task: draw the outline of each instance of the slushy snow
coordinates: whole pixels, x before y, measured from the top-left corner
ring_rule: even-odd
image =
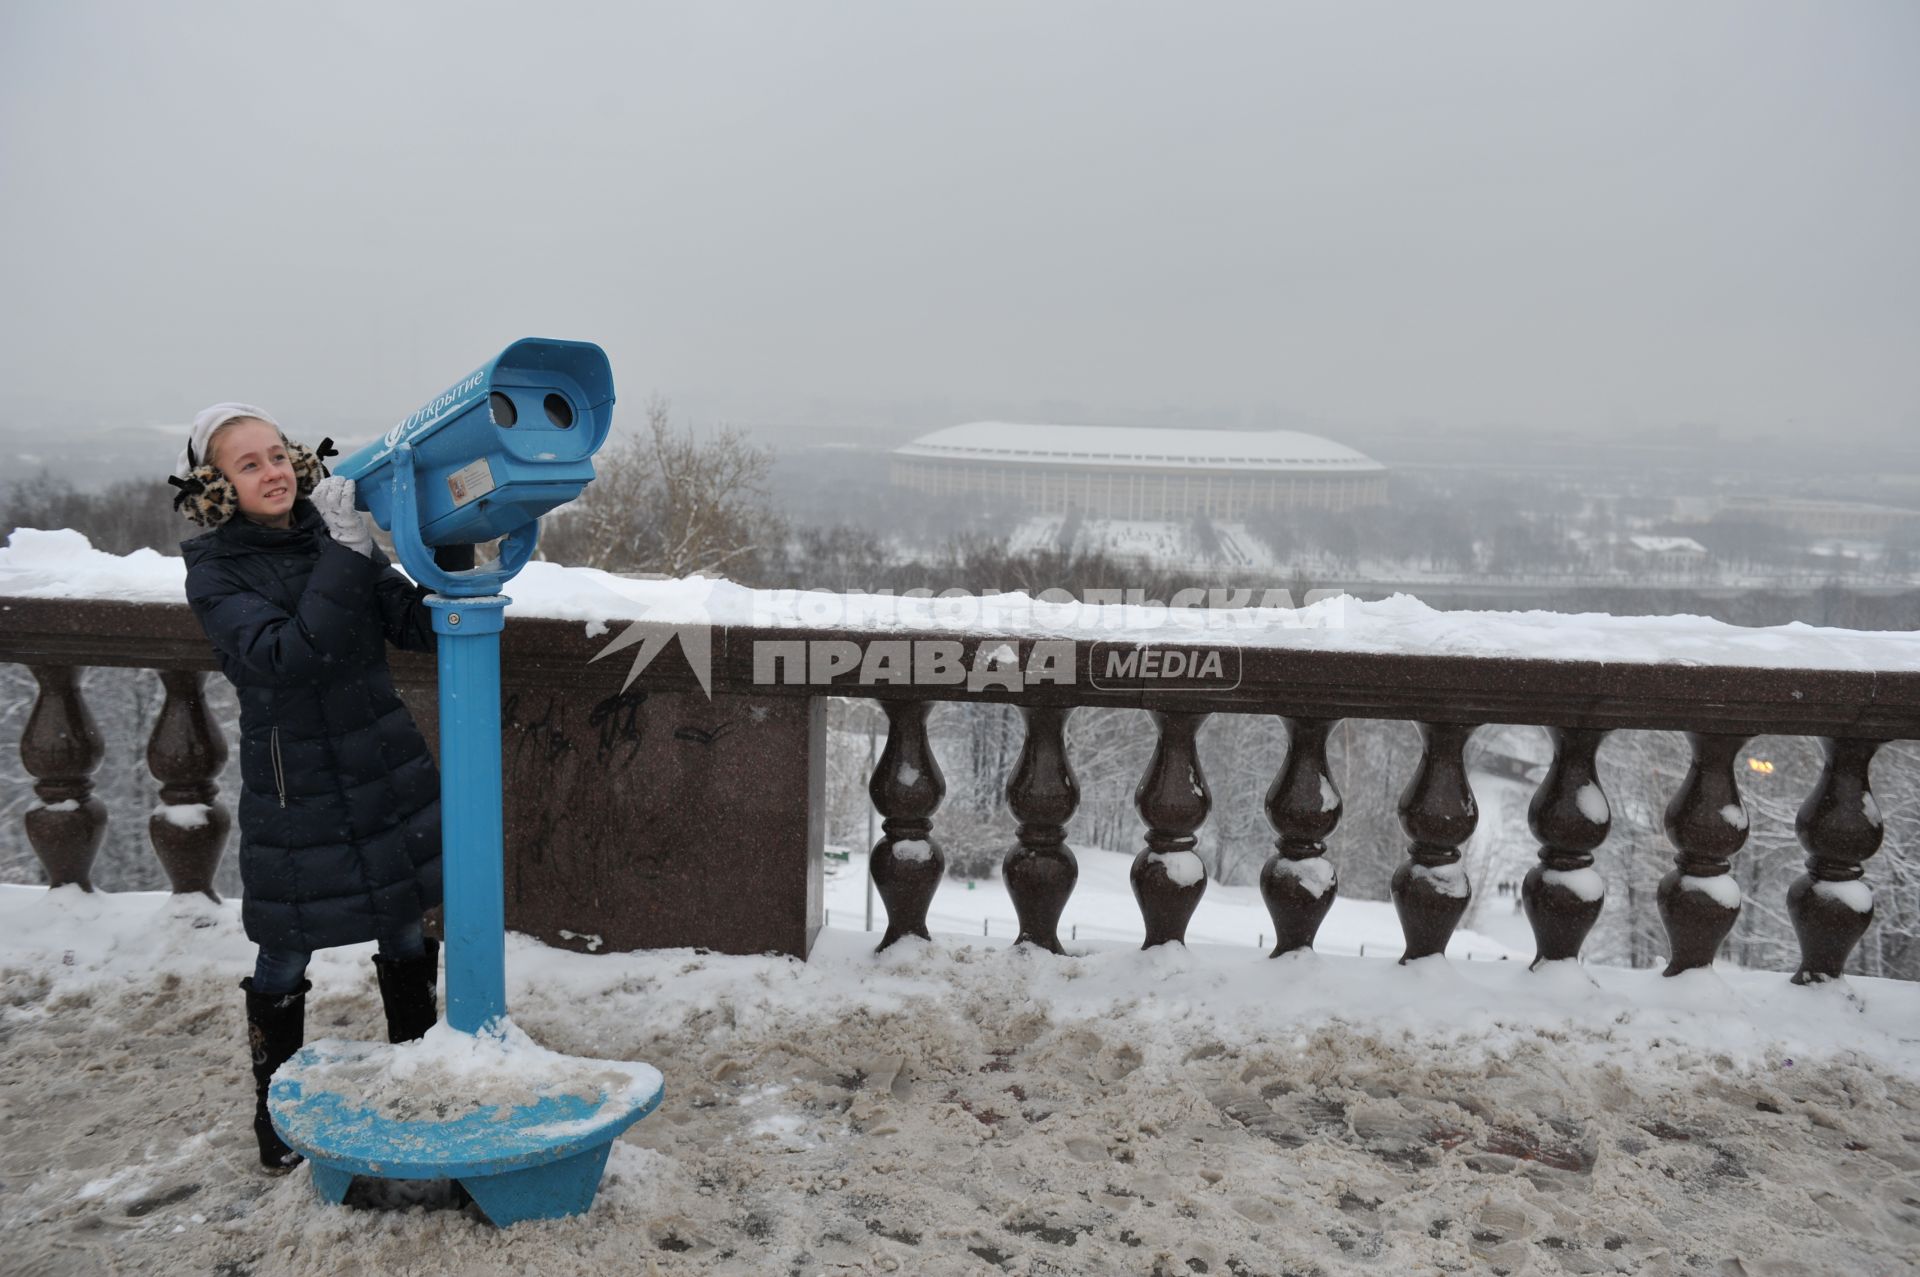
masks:
[[[617,1141],[590,1212],[498,1231],[422,1189],[409,1210],[374,1212],[321,1204],[304,1169],[274,1180],[255,1165],[239,979],[253,959],[234,905],[185,897],[0,886],[0,1092],[8,1104],[0,1183],[7,1270],[24,1273],[487,1274],[1021,1274],[1526,1272],[1855,1274],[1908,1272],[1920,1235],[1911,1201],[1920,1135],[1920,987],[1864,978],[1796,988],[1780,973],[1639,971],[1519,962],[1421,962],[1262,953],[1251,946],[1078,944],[1067,958],[946,936],[873,954],[874,934],[829,927],[809,960],[673,951],[586,955],[508,936],[508,996],[515,1023],[546,1050],[657,1065],[667,1081],[664,1106]],[[366,945],[316,954],[307,1016],[315,1035],[376,1042],[384,1031]]]

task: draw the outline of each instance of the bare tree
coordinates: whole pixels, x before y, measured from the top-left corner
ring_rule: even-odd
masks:
[[[557,561],[615,571],[656,572],[669,576],[722,575],[751,582],[758,574],[765,556],[784,541],[784,525],[771,509],[767,482],[772,463],[771,453],[750,443],[745,435],[728,427],[705,439],[673,427],[668,402],[657,397],[647,404],[645,429],[608,446],[596,460],[597,477],[580,498],[551,518],[544,537],[543,555]]]
[[[179,542],[202,531],[171,509],[172,490],[163,480],[119,479],[98,492],[79,491],[68,481],[43,472],[34,478],[14,480],[0,487],[0,536],[18,528],[71,529],[84,534],[95,548],[116,555],[147,547],[174,554]]]

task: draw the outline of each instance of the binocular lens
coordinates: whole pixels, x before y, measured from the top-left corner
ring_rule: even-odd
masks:
[[[489,404],[494,425],[501,427],[513,427],[517,420],[517,412],[510,398],[502,393],[495,391],[489,394]]]
[[[565,429],[573,426],[575,421],[573,409],[565,397],[556,393],[548,393],[544,399],[544,408],[549,421],[557,428]]]

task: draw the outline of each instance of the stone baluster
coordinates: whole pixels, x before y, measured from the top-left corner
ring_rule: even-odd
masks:
[[[1065,748],[1064,729],[1070,707],[1022,706],[1026,733],[1021,754],[1007,788],[1008,807],[1019,822],[1018,845],[1004,858],[1004,876],[1019,919],[1018,944],[1033,944],[1057,954],[1064,952],[1057,936],[1058,921],[1077,881],[1078,865],[1072,850],[1065,843],[1065,827],[1078,806],[1079,791]]]
[[[1401,825],[1411,840],[1407,860],[1396,869],[1391,881],[1391,893],[1407,944],[1401,963],[1442,953],[1471,900],[1471,886],[1460,860],[1459,846],[1470,837],[1477,823],[1477,805],[1467,777],[1463,749],[1477,725],[1445,723],[1420,723],[1423,747],[1420,764],[1398,802]]]
[[[1668,935],[1671,955],[1665,976],[1710,965],[1738,917],[1741,899],[1739,886],[1730,874],[1730,858],[1745,844],[1748,822],[1734,775],[1734,758],[1748,738],[1738,735],[1687,733],[1693,756],[1683,783],[1664,811],[1664,827],[1676,851],[1676,867],[1663,877],[1657,889],[1657,905]]]
[[[888,925],[877,951],[884,950],[908,934],[929,940],[926,915],[945,868],[945,856],[931,833],[932,817],[945,793],[944,781],[928,742],[927,722],[932,702],[888,700],[881,703],[889,721],[886,743],[869,784],[870,797],[882,816],[883,835],[870,856],[870,873],[888,913]]]
[[[1198,841],[1195,835],[1210,810],[1210,797],[1198,759],[1195,735],[1209,714],[1188,712],[1152,711],[1159,736],[1148,769],[1134,792],[1136,808],[1147,825],[1146,846],[1135,858],[1130,869],[1130,882],[1145,924],[1144,949],[1172,941],[1184,942],[1186,926],[1206,889],[1205,866],[1193,849]]]
[[[229,814],[216,803],[216,779],[228,756],[227,745],[207,710],[204,698],[204,674],[197,671],[160,671],[165,699],[146,748],[149,770],[160,783],[159,806],[149,819],[150,840],[176,894],[198,892],[218,901],[213,879],[231,827]]]
[[[1863,877],[1864,863],[1878,851],[1883,835],[1882,820],[1870,788],[1869,769],[1880,742],[1827,738],[1822,741],[1826,758],[1818,783],[1796,815],[1796,833],[1807,852],[1806,871],[1788,889],[1788,909],[1801,947],[1801,966],[1792,979],[1795,984],[1817,983],[1841,976],[1849,955],[1872,922],[1874,895]]]
[[[23,821],[28,840],[43,866],[50,888],[73,884],[91,892],[90,870],[104,835],[107,815],[104,804],[92,794],[91,775],[104,756],[104,741],[81,694],[72,666],[29,666],[38,683],[38,693],[20,742],[22,764],[36,779],[34,790],[42,805],[26,812]]]
[[[1276,944],[1270,956],[1311,948],[1318,930],[1336,897],[1337,873],[1326,855],[1326,841],[1338,824],[1343,811],[1341,797],[1327,766],[1326,743],[1333,721],[1307,718],[1286,718],[1289,744],[1285,765],[1268,790],[1265,801],[1266,814],[1278,837],[1259,878],[1261,893],[1275,927]]]
[[[1536,941],[1535,969],[1543,962],[1575,959],[1604,906],[1604,881],[1594,867],[1593,851],[1603,843],[1610,829],[1610,808],[1598,777],[1596,753],[1607,732],[1602,729],[1548,728],[1555,749],[1551,767],[1532,799],[1528,811],[1529,826],[1540,843],[1537,865],[1529,869],[1521,888],[1523,906]]]

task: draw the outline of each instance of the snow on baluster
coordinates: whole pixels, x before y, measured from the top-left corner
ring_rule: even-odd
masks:
[[[1817,983],[1842,976],[1848,957],[1874,919],[1873,891],[1864,880],[1864,863],[1879,850],[1884,832],[1880,815],[1869,786],[1869,768],[1880,742],[1849,739],[1822,738],[1826,761],[1819,779],[1796,816],[1796,833],[1808,854],[1805,873],[1788,888],[1788,908],[1801,949],[1801,964],[1792,981],[1797,984]]]
[[[932,817],[945,793],[945,783],[929,745],[926,725],[932,702],[888,700],[882,703],[889,722],[886,743],[869,783],[869,796],[882,817],[883,836],[872,850],[869,870],[889,916],[879,950],[884,950],[908,934],[929,940],[926,915],[945,868],[945,857],[932,833]]]
[[[1476,724],[1420,723],[1423,747],[1420,765],[1399,800],[1400,822],[1411,840],[1407,859],[1396,869],[1391,882],[1391,892],[1407,944],[1400,963],[1444,953],[1447,943],[1471,901],[1471,886],[1460,863],[1460,846],[1470,837],[1478,821],[1478,811],[1464,763],[1464,748]]]
[[[1008,806],[1018,821],[1018,845],[1004,858],[1003,873],[1020,922],[1016,943],[1031,943],[1057,954],[1063,952],[1057,933],[1058,922],[1078,878],[1077,860],[1065,841],[1065,827],[1079,804],[1078,787],[1065,748],[1064,727],[1071,708],[1030,706],[1022,708],[1026,732],[1021,754],[1007,787]]]
[[[1173,941],[1184,942],[1186,926],[1208,885],[1204,865],[1192,851],[1198,841],[1195,835],[1210,810],[1210,797],[1197,755],[1195,736],[1207,713],[1153,711],[1158,739],[1149,766],[1135,793],[1135,805],[1147,827],[1146,846],[1135,858],[1129,877],[1146,926],[1145,949]]]
[[[1528,807],[1529,826],[1540,841],[1537,865],[1530,869],[1521,886],[1522,902],[1536,942],[1535,968],[1544,962],[1575,959],[1604,906],[1604,882],[1595,870],[1593,852],[1605,839],[1610,827],[1610,810],[1598,778],[1596,756],[1604,730],[1549,728],[1555,752],[1551,766]]]
[[[1341,798],[1327,766],[1326,743],[1332,720],[1285,718],[1289,737],[1287,760],[1265,797],[1266,814],[1277,834],[1275,850],[1265,863],[1260,878],[1260,889],[1275,928],[1274,956],[1297,950],[1309,949],[1336,896],[1337,874],[1326,854],[1326,842],[1342,816]]]
[[[1739,886],[1729,875],[1731,857],[1745,844],[1749,827],[1734,774],[1733,760],[1748,738],[1738,735],[1687,733],[1692,755],[1689,771],[1663,814],[1666,833],[1676,849],[1676,867],[1661,879],[1656,899],[1669,939],[1671,955],[1664,974],[1671,976],[1710,965],[1737,919],[1740,905]]]

